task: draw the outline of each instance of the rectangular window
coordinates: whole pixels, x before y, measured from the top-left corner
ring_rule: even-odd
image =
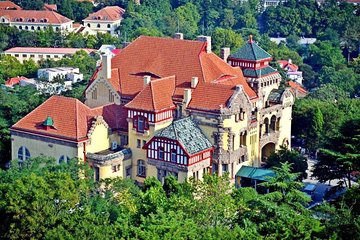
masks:
[[[160,160],[163,160],[164,158],[164,150],[161,146],[158,150],[158,156]]]
[[[114,102],[114,96],[111,91],[110,89],[109,91],[109,102]]]
[[[19,54],[15,54],[15,57],[19,57]]]
[[[38,56],[41,60],[43,57],[43,55],[38,55]]]
[[[27,54],[23,54],[22,57],[27,57]]]
[[[36,56],[33,54],[31,54],[30,57],[33,58]]]
[[[97,89],[95,88],[92,92],[92,99],[97,99]]]
[[[223,173],[228,172],[228,164],[222,164],[222,171]]]
[[[218,165],[215,163],[213,163],[212,166],[212,174],[217,174],[218,172]]]
[[[146,144],[147,143],[146,140],[141,141],[143,142],[142,146],[144,147]]]
[[[114,173],[119,171],[120,169],[120,165],[115,165],[113,166],[112,167],[112,172]]]
[[[146,177],[146,168],[144,160],[138,160],[138,173],[137,175],[141,177]]]
[[[139,139],[137,139],[137,148],[141,148],[141,140]]]
[[[126,178],[131,178],[131,173],[132,169],[131,166],[130,166],[126,168],[126,173],[125,174]]]
[[[54,55],[54,58],[59,58],[59,56],[58,55]]]
[[[51,58],[51,55],[46,55],[47,58]]]
[[[174,149],[172,150],[171,151],[171,162],[176,163],[177,161],[177,154],[175,149]]]

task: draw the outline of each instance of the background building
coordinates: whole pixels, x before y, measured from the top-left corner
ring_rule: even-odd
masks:
[[[126,11],[120,7],[116,6],[108,6],[94,13],[91,13],[88,17],[83,20],[84,26],[89,28],[95,32],[105,33],[109,33],[113,35],[117,34],[117,30],[120,25],[122,18],[123,20],[123,15]]]

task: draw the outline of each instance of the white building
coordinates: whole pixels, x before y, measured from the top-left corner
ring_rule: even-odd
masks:
[[[42,10],[39,11],[35,10],[0,10],[0,24],[2,24],[10,26],[14,26],[20,30],[34,31],[45,30],[46,28],[53,27],[54,31],[69,32],[73,31],[73,20],[67,18],[54,11],[50,11]]]
[[[78,51],[83,50],[87,52],[89,54],[96,51],[95,49],[70,48],[46,48],[26,47],[15,47],[9,49],[3,52],[5,53],[2,54],[10,55],[16,58],[21,62],[32,59],[36,62],[38,62],[43,59],[50,59],[57,60],[67,56],[73,55]]]
[[[281,3],[283,3],[287,1],[288,0],[263,0],[263,5],[265,10],[268,7],[272,6],[275,7],[279,5]]]
[[[59,77],[63,78],[68,81],[71,81],[71,83],[75,83],[83,80],[83,74],[80,73],[79,68],[67,67],[59,67],[57,68],[49,68],[39,69],[37,73],[37,77],[43,79],[47,80],[47,81],[51,82],[55,79],[53,78]]]
[[[299,71],[299,67],[297,65],[293,64],[291,59],[287,60],[279,60],[277,61],[282,69],[284,69],[288,78],[296,82],[301,85],[302,85],[303,78],[303,74],[302,71]]]
[[[88,27],[92,30],[96,32],[105,33],[109,33],[113,35],[117,34],[116,30],[120,25],[122,18],[123,20],[123,15],[126,11],[120,7],[116,6],[108,6],[94,13],[90,14],[87,18],[83,20],[84,26]]]

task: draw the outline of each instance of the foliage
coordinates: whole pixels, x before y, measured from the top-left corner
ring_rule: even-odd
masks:
[[[340,129],[340,135],[331,139],[331,141],[324,148],[320,150],[319,158],[319,162],[316,163],[313,173],[313,175],[323,182],[330,180],[337,179],[345,179],[347,186],[351,187],[351,173],[353,172],[360,171],[360,120],[358,117],[357,119],[349,120],[343,123]]]
[[[307,159],[298,152],[299,151],[293,150],[288,150],[286,147],[282,146],[279,150],[271,154],[266,161],[266,166],[267,168],[276,167],[280,167],[283,163],[287,162],[291,164],[292,164],[291,171],[293,173],[300,173],[299,177],[302,178],[306,178],[307,174],[306,173],[307,167],[308,169]]]
[[[47,158],[28,159],[21,168],[14,161],[10,170],[0,172],[0,238],[72,238],[91,239],[95,238],[110,239],[116,238],[123,239],[236,239],[312,239],[327,235],[335,223],[328,221],[325,225],[319,220],[313,217],[314,213],[303,206],[309,199],[300,190],[302,184],[293,180],[298,176],[290,172],[291,164],[285,163],[275,169],[276,177],[270,180],[266,185],[274,190],[269,194],[261,195],[251,188],[233,189],[227,176],[220,177],[207,175],[203,181],[191,181],[179,184],[174,177],[166,178],[163,186],[155,178],[147,178],[142,188],[137,187],[131,180],[107,179],[97,183],[93,183],[93,173],[86,165],[80,164],[74,158],[70,163],[57,165],[55,159]]]
[[[241,36],[241,35],[229,29],[217,28],[213,31],[212,38],[212,47],[214,52],[219,54],[220,53],[220,49],[224,47],[230,47],[231,50],[235,51],[243,45],[244,45],[244,41]]]

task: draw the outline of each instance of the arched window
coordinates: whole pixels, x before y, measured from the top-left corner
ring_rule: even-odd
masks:
[[[97,28],[100,28],[100,24],[97,24]]]
[[[177,161],[177,154],[176,149],[172,149],[171,152],[171,162],[176,163]]]
[[[19,26],[19,29],[22,30],[22,26]]]
[[[28,30],[28,26],[25,26],[25,29]]]
[[[59,164],[64,163],[69,163],[70,159],[68,156],[64,155],[63,155],[61,156],[60,157],[58,162]]]
[[[108,23],[107,28],[111,28],[111,25],[109,24]]]
[[[21,146],[18,151],[18,158],[20,161],[24,161],[27,160],[31,157],[30,152],[26,147],[22,146]]]
[[[165,159],[164,158],[164,148],[163,147],[159,147],[158,150],[158,158],[161,160]]]
[[[56,31],[59,31],[59,27],[56,27]]]
[[[141,177],[146,177],[146,170],[145,161],[143,160],[139,160],[137,161],[138,165],[138,170],[137,175]]]
[[[31,26],[31,30],[34,30],[35,29],[34,26]]]
[[[39,25],[37,28],[37,30],[40,30],[41,29]]]
[[[87,25],[90,29],[90,23],[89,23]]]
[[[137,116],[139,115],[135,116],[134,115],[133,122],[133,127],[137,129],[137,132],[139,132],[143,133],[144,131],[149,129],[149,125],[148,120],[147,118],[143,116]]]

